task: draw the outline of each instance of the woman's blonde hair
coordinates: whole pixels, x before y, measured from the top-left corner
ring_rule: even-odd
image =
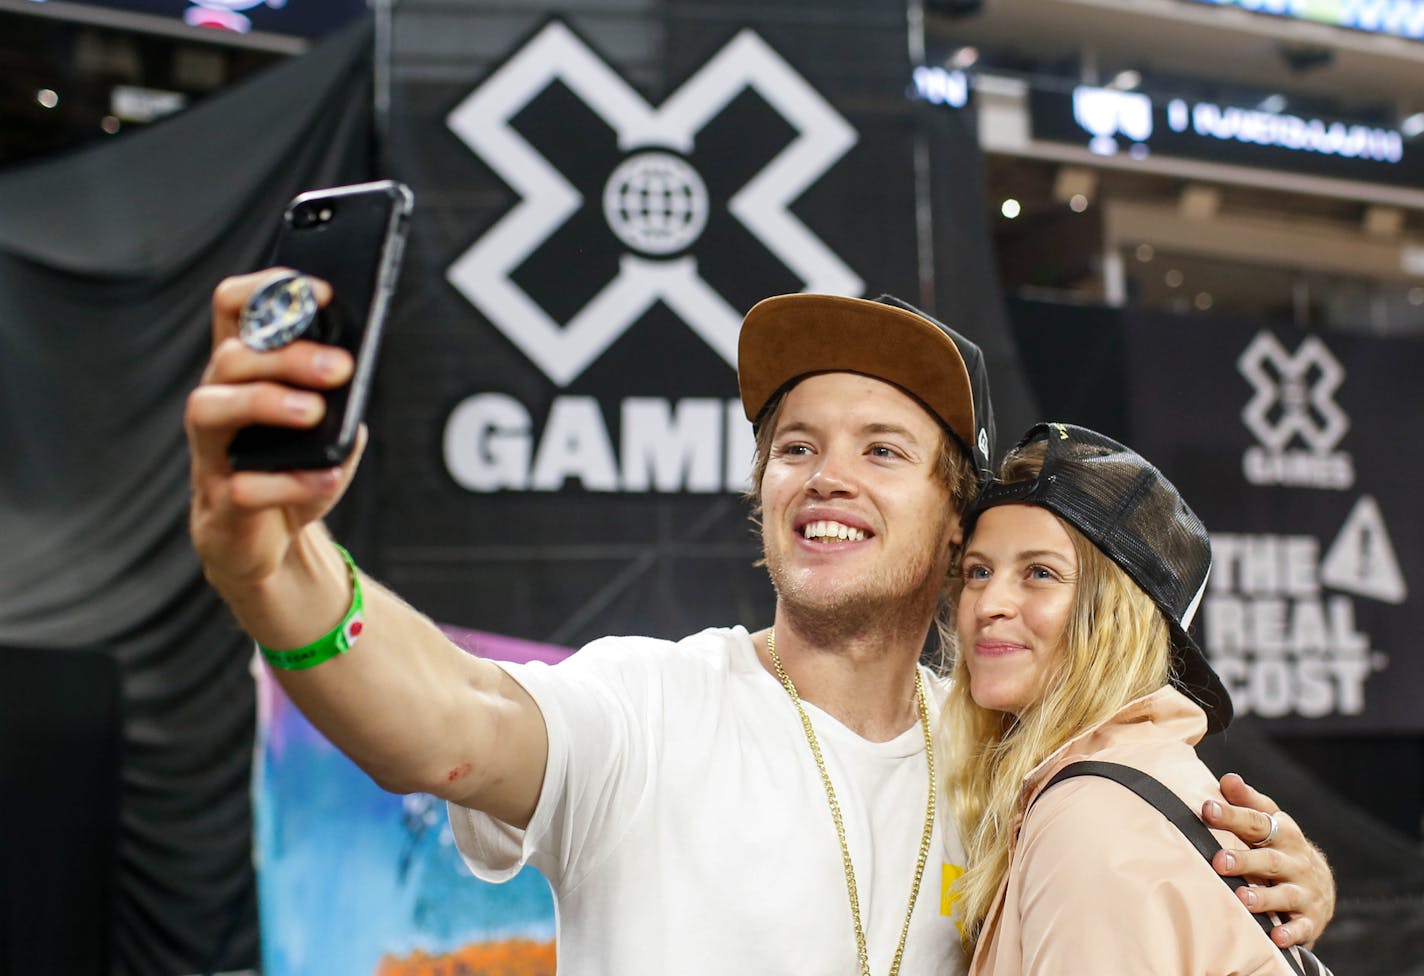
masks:
[[[962,648],[956,648],[951,668],[952,684],[941,717],[939,742],[948,767],[944,787],[966,850],[967,870],[956,882],[963,914],[958,923],[967,947],[973,946],[1007,868],[1015,816],[1019,811],[1023,781],[1035,767],[1070,740],[1110,717],[1127,703],[1169,683],[1170,626],[1159,608],[1119,567],[1075,529],[1063,522],[1074,547],[1079,571],[1073,605],[1047,676],[1042,697],[1018,716],[978,706],[970,695],[970,678]],[[1041,441],[1009,456],[1000,472],[1003,481],[1031,480],[1042,467],[1044,446]],[[964,583],[960,575],[951,583],[951,601],[957,605]]]

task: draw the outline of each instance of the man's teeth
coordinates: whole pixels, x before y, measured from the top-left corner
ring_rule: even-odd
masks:
[[[867,536],[864,531],[835,521],[824,520],[807,524],[803,529],[803,536],[808,539],[863,541]]]

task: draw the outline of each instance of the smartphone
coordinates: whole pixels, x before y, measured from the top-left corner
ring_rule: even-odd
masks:
[[[355,358],[354,376],[346,386],[324,391],[326,412],[322,422],[310,430],[255,425],[239,431],[229,447],[229,460],[234,469],[272,471],[331,467],[344,461],[353,449],[370,391],[385,319],[396,284],[413,206],[413,193],[403,183],[387,180],[308,191],[295,196],[284,212],[269,265],[286,267],[327,281],[333,288],[333,299],[321,313],[318,340],[346,348]]]

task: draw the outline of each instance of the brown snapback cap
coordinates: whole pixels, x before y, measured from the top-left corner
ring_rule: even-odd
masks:
[[[993,454],[993,424],[982,354],[972,342],[917,309],[887,295],[875,300],[833,295],[797,293],[770,297],[757,303],[745,316],[738,341],[738,378],[745,415],[756,426],[773,397],[791,382],[814,373],[847,372],[863,374],[892,383],[918,399],[970,453],[981,472],[988,470]]]

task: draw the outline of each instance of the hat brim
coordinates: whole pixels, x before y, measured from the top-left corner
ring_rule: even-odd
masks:
[[[848,372],[863,374],[892,383],[916,398],[964,445],[975,444],[974,398],[967,366],[952,338],[930,321],[910,311],[886,303],[835,295],[791,294],[763,299],[747,313],[739,336],[738,377],[745,416],[756,425],[773,397],[792,381],[815,373]]]
[[[1203,651],[1191,637],[1172,621],[1173,653],[1176,670],[1171,683],[1202,707],[1206,714],[1209,734],[1222,731],[1230,724],[1235,714],[1231,696],[1208,661]]]

